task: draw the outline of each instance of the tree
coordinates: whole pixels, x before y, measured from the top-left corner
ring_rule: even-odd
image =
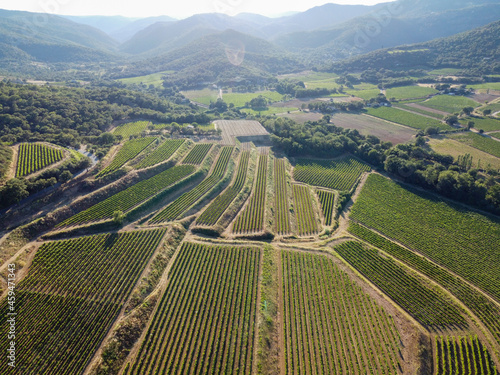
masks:
[[[249,106],[254,110],[266,110],[267,108],[268,102],[266,98],[261,95],[257,96],[259,97],[254,98],[249,102]]]
[[[489,116],[492,112],[492,110],[490,109],[485,109],[484,108],[483,113],[485,116]]]
[[[447,115],[444,120],[448,125],[452,126],[458,122],[458,117],[455,115]]]
[[[0,189],[0,197],[2,205],[6,207],[16,203],[29,196],[29,193],[27,189],[27,183],[23,180],[14,178],[9,180],[5,185],[5,186]]]
[[[473,107],[464,107],[463,109],[463,113],[467,115],[468,116],[473,113],[474,109]]]
[[[64,170],[60,175],[59,178],[59,182],[63,183],[67,182],[73,178],[73,177],[72,173],[68,170]]]
[[[118,211],[114,211],[113,216],[113,222],[116,224],[121,225],[123,222],[125,218],[125,217],[124,213],[120,210],[116,210]]]
[[[107,133],[103,133],[99,136],[98,143],[102,145],[106,145],[113,144],[115,141],[115,137],[112,133],[106,132]]]
[[[418,136],[416,139],[416,145],[420,147],[425,145],[426,141],[424,137],[422,136]]]
[[[476,124],[472,121],[468,121],[467,126],[467,130],[471,130],[474,126]]]

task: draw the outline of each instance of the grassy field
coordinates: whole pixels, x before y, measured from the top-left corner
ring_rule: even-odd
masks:
[[[405,86],[392,88],[386,90],[386,98],[394,98],[398,100],[416,98],[426,97],[433,94],[435,94],[439,91],[429,87],[413,86]]]
[[[261,95],[269,99],[274,102],[283,100],[283,95],[276,92],[268,91],[253,93],[231,93],[223,94],[223,99],[227,104],[233,103],[237,107],[243,107],[246,103],[251,101],[252,99],[257,97]]]
[[[307,89],[325,88],[331,90],[340,87],[340,84],[339,84],[335,82],[335,78],[328,78],[330,79],[326,79],[314,81],[310,81],[304,82],[306,86]]]
[[[412,106],[414,103],[403,104],[399,103],[394,103],[393,106],[394,107],[405,109],[409,111],[416,112],[426,116],[430,116],[435,118],[441,121],[444,117],[442,114],[430,112],[430,111],[423,110],[422,108]]]
[[[490,133],[489,135],[498,139],[500,139],[500,132],[496,132],[494,133]]]
[[[267,110],[263,111],[257,111],[247,108],[242,109],[241,111],[248,114],[255,115],[259,114],[262,115],[266,115],[281,114],[296,111],[298,111],[298,108],[292,107],[277,107],[269,106]]]
[[[467,154],[471,155],[473,159],[473,167],[478,167],[478,162],[480,162],[480,167],[484,168],[490,165],[496,169],[500,169],[500,159],[466,144],[447,138],[442,138],[438,139],[434,138],[429,141],[430,147],[437,153],[452,155],[456,159],[460,156]]]
[[[491,103],[487,105],[486,106],[481,108],[480,111],[482,111],[486,109],[490,109],[492,112],[493,113],[499,112],[500,110],[500,102],[494,102],[496,103]]]
[[[157,87],[161,86],[163,82],[162,77],[176,72],[172,71],[163,71],[165,72],[161,72],[143,76],[134,77],[119,79],[117,80],[125,84],[140,84],[142,83],[148,85],[152,84]]]
[[[428,72],[429,75],[454,75],[460,72],[460,69],[452,68],[441,68],[443,69],[438,69]]]
[[[386,107],[382,107],[378,108],[368,108],[367,113],[372,116],[378,117],[383,119],[414,128],[424,130],[429,127],[436,127],[442,130],[450,130],[451,128],[447,125],[442,123],[438,120],[422,116],[402,110],[394,108]]]
[[[472,117],[474,118],[466,118],[459,121],[463,124],[466,125],[469,121],[473,121],[474,123],[474,128],[478,130],[483,130],[487,132],[494,131],[500,131],[500,120],[495,119],[486,117],[482,118],[476,117]]]
[[[485,89],[496,90],[500,90],[500,82],[487,82],[489,83],[478,84],[472,85],[467,86],[474,89]]]
[[[468,145],[490,154],[499,158],[500,158],[500,142],[485,136],[480,135],[476,133],[471,132],[462,133],[456,134],[450,137],[460,142]]]
[[[346,90],[346,91],[349,95],[353,95],[362,99],[367,100],[372,99],[370,98],[375,98],[380,94],[380,90],[377,88],[373,89],[372,87],[372,89],[354,90]]]
[[[451,113],[461,112],[464,107],[470,106],[475,108],[479,106],[480,104],[472,99],[461,96],[437,95],[428,100],[421,103],[421,105],[438,110],[446,112]]]
[[[216,102],[218,97],[218,92],[217,90],[213,90],[206,88],[207,89],[200,90],[196,90],[182,91],[181,93],[187,98],[193,101],[203,104],[208,105],[212,102]]]

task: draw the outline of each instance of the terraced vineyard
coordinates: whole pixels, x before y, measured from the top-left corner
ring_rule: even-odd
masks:
[[[169,159],[179,148],[184,142],[184,140],[167,140],[161,145],[152,152],[147,155],[140,163],[135,166],[136,169],[141,169],[150,167],[160,163]]]
[[[143,132],[147,130],[149,125],[151,125],[151,122],[147,121],[136,121],[138,122],[133,122],[124,124],[117,127],[115,129],[113,133],[115,135],[121,135],[124,139],[128,139],[131,135],[139,135]]]
[[[26,278],[17,285],[16,294],[16,373],[57,374],[81,374],[92,357],[119,313],[123,305],[140,276],[142,271],[165,234],[165,230],[154,230],[116,234],[109,234],[84,237],[78,239],[45,243],[37,252]],[[0,343],[4,349],[8,347],[8,324],[2,324],[0,330],[1,334]],[[0,362],[0,371],[3,375],[13,373],[6,360]],[[7,316],[9,305],[5,299],[1,302],[0,311],[3,316]]]
[[[243,151],[240,158],[237,175],[233,184],[222,194],[217,197],[200,216],[197,220],[198,224],[210,226],[215,224],[233,201],[244,186],[246,180],[250,155],[250,151]]]
[[[325,218],[325,226],[330,226],[332,225],[335,208],[335,193],[328,191],[322,190],[318,190],[317,192],[322,208],[323,213]]]
[[[422,253],[437,263],[447,268],[487,292],[500,302],[500,252],[491,249],[498,249],[498,238],[500,238],[500,220],[495,218],[482,215],[440,199],[433,195],[405,188],[379,175],[370,175],[351,211],[351,218],[405,245]]]
[[[467,324],[460,309],[426,285],[394,261],[380,255],[377,250],[365,248],[360,242],[350,241],[335,246],[334,250],[344,259],[361,273],[423,325],[430,328],[450,327],[455,328],[466,328]]]
[[[171,221],[178,218],[200,199],[204,196],[221,181],[224,176],[226,170],[231,156],[235,147],[227,146],[222,149],[213,171],[201,183],[191,190],[182,195],[160,212],[151,220],[151,223],[157,223]]]
[[[499,375],[489,353],[476,336],[474,337],[450,337],[436,336],[435,341],[436,348],[435,351],[437,367],[436,375],[470,375],[474,374],[483,375]]]
[[[293,185],[293,194],[295,205],[295,209],[297,221],[298,233],[300,236],[304,236],[316,234],[318,231],[318,225],[316,221],[316,218],[313,207],[313,202],[311,194],[308,187],[300,185]]]
[[[247,206],[244,211],[242,211],[236,220],[233,226],[233,232],[239,234],[243,233],[258,232],[264,230],[264,224],[266,193],[268,162],[268,154],[261,154],[259,158],[258,168],[256,180],[254,184],[254,191]]]
[[[157,138],[151,137],[135,139],[126,142],[121,148],[108,166],[99,172],[95,177],[100,177],[115,171],[120,168],[128,162],[133,159],[138,155]]]
[[[51,165],[56,163],[64,158],[64,152],[59,148],[52,147],[39,143],[23,143],[19,145],[19,153],[15,177],[23,177],[43,169]]]
[[[285,235],[291,233],[291,227],[289,214],[288,191],[286,178],[285,159],[275,159],[274,167],[275,195],[275,222],[276,232],[281,235]]]
[[[399,350],[399,334],[391,317],[354,283],[329,259],[325,256],[289,251],[282,251],[284,324],[286,374],[398,374]]]
[[[168,283],[154,315],[144,340],[133,362],[128,365],[125,374],[144,375],[169,373],[174,374],[232,374],[237,373],[250,374],[255,371],[253,364],[254,354],[258,281],[261,252],[259,248],[212,246],[190,243],[184,243],[171,269]]]
[[[294,168],[293,176],[295,180],[301,182],[314,186],[319,186],[329,188],[334,190],[347,191],[351,190],[355,184],[364,172],[370,171],[371,167],[351,157],[346,157],[335,161],[325,160],[299,159]]]
[[[195,145],[188,155],[187,155],[183,161],[183,164],[187,164],[200,165],[203,161],[212,147],[214,145],[210,143],[206,143],[204,144],[199,144]]]
[[[149,179],[140,182],[94,205],[88,209],[80,212],[59,224],[57,227],[79,225],[113,218],[113,213],[119,210],[125,213],[134,207],[159,193],[193,173],[196,167],[189,165],[180,165],[166,170]]]

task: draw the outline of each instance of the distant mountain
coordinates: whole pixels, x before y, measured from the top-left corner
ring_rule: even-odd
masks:
[[[84,24],[98,29],[104,32],[109,35],[113,32],[124,27],[131,24],[135,21],[139,20],[141,18],[133,18],[121,16],[70,16],[64,15],[61,16],[74,22]]]
[[[332,69],[340,71],[363,71],[369,69],[377,70],[381,68],[392,69],[398,69],[402,67],[406,69],[419,68],[436,68],[449,67],[474,70],[480,74],[500,74],[500,21],[496,21],[486,26],[445,38],[436,39],[428,42],[375,51],[334,65]]]

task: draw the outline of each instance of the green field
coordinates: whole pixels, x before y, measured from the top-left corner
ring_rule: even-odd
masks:
[[[500,82],[489,82],[487,83],[471,85],[469,85],[467,86],[474,89],[499,90],[500,90]]]
[[[413,86],[404,86],[400,87],[391,88],[386,90],[386,97],[389,99],[394,98],[397,100],[402,100],[406,99],[426,97],[433,94],[435,94],[439,91],[429,87]]]
[[[235,107],[243,107],[254,98],[261,96],[269,99],[274,102],[282,101],[284,96],[277,92],[271,91],[262,91],[264,92],[252,93],[231,93],[223,94],[223,98],[224,102],[229,103],[227,104],[233,103]]]
[[[460,122],[464,125],[465,125],[470,121],[474,122],[474,128],[478,130],[484,130],[485,132],[496,131],[500,131],[500,119],[489,118],[487,117],[483,118],[473,117],[467,117],[469,118],[461,119]]]
[[[23,143],[19,145],[18,159],[16,169],[16,177],[23,177],[35,172],[39,171],[47,167],[60,161],[64,158],[64,154],[61,148],[54,146],[54,147],[39,143]]]
[[[325,88],[329,90],[336,89],[341,85],[335,82],[336,78],[328,78],[330,79],[325,79],[312,81],[308,81],[304,82],[307,89]]]
[[[414,112],[427,116],[433,117],[439,120],[441,120],[445,117],[441,114],[435,113],[428,111],[424,110],[420,108],[410,106],[408,103],[402,104],[404,103],[393,103],[393,107],[404,109],[409,111]]]
[[[120,79],[116,80],[126,84],[140,84],[153,85],[157,87],[161,87],[163,83],[162,76],[169,75],[175,73],[174,71],[166,71],[143,76],[133,77]]]
[[[200,90],[196,90],[182,91],[181,94],[182,94],[187,98],[193,101],[206,105],[210,105],[211,102],[216,102],[218,98],[219,94],[218,90],[214,90],[206,88],[207,89]]]
[[[496,132],[494,133],[490,133],[489,135],[498,139],[500,139],[500,132]]]
[[[472,107],[476,108],[481,104],[469,98],[461,96],[441,95],[437,95],[428,100],[420,103],[421,105],[438,110],[449,113],[458,113],[462,111],[464,107]]]
[[[500,112],[500,102],[493,102],[495,103],[491,103],[481,108],[480,111],[482,111],[486,109],[490,109],[492,112],[492,114],[498,112]]]
[[[452,68],[441,68],[443,69],[438,69],[428,72],[429,75],[454,75],[460,72],[461,71],[460,69]]]
[[[256,115],[258,114],[262,115],[266,115],[281,114],[291,112],[298,111],[298,108],[294,107],[277,107],[269,106],[267,110],[261,111],[257,111],[247,108],[241,109],[241,113],[242,112],[252,115]]]
[[[113,132],[114,135],[121,135],[124,139],[128,139],[131,135],[140,135],[142,132],[147,130],[149,125],[151,125],[151,122],[147,121],[138,121],[136,122],[132,122],[121,125],[116,127]]]
[[[451,138],[460,142],[461,142],[497,157],[500,158],[500,142],[485,136],[475,133],[471,132],[462,133],[454,134]]]
[[[350,89],[344,91],[350,95],[353,95],[362,99],[367,100],[374,98],[375,98],[381,93],[379,89],[377,88],[373,89],[355,90]]]
[[[393,122],[403,125],[418,129],[424,130],[429,127],[435,127],[441,130],[451,130],[451,127],[443,123],[436,119],[425,117],[420,115],[395,108],[387,107],[381,107],[377,108],[367,108],[367,114]]]

